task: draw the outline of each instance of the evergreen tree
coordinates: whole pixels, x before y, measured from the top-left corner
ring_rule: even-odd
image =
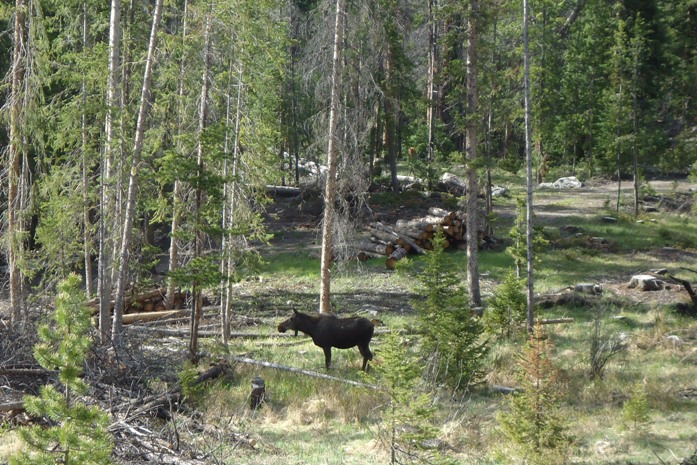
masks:
[[[498,287],[494,295],[489,301],[484,313],[483,322],[485,328],[487,332],[496,334],[500,337],[510,339],[526,320],[527,312],[527,297],[524,291],[525,285],[524,281],[516,277],[515,273],[511,271],[505,277],[503,281]]]
[[[567,432],[568,426],[559,411],[562,390],[559,381],[559,373],[552,360],[553,343],[540,324],[537,324],[519,358],[518,375],[520,393],[516,392],[509,399],[507,409],[500,412],[498,418],[502,431],[516,454],[526,464],[546,465],[551,463],[560,464],[566,461],[571,438]]]
[[[85,405],[76,398],[87,390],[81,377],[84,361],[90,347],[91,314],[84,304],[84,293],[80,290],[81,278],[73,274],[60,283],[56,300],[56,308],[51,326],[47,324],[39,327],[40,342],[34,348],[35,358],[42,367],[48,370],[58,370],[60,383],[64,386],[62,393],[53,385],[42,386],[39,396],[26,396],[24,401],[27,411],[37,417],[47,417],[53,425],[46,428],[40,425],[23,428],[19,431],[22,438],[30,447],[30,451],[20,453],[11,459],[10,463],[16,465],[63,463],[69,465],[110,464],[112,442],[108,430],[108,415],[98,407]]]
[[[423,338],[422,342],[424,351],[432,357],[436,380],[444,382],[454,389],[465,389],[468,384],[481,376],[484,356],[486,352],[486,345],[481,339],[483,330],[481,322],[472,312],[467,303],[467,293],[458,275],[452,270],[444,256],[444,237],[440,232],[434,239],[434,250],[427,253],[425,257],[425,268],[416,276],[420,283],[420,290],[425,299],[413,301],[413,305],[419,312],[419,327]]]
[[[377,365],[375,376],[379,385],[384,386],[387,393],[387,404],[382,416],[379,433],[382,440],[388,445],[390,452],[390,464],[423,463],[446,463],[443,459],[437,455],[429,444],[438,438],[438,430],[433,423],[435,411],[432,398],[422,378],[423,368],[420,364],[419,357],[410,350],[411,344],[396,332],[387,334],[381,346],[381,363]]]

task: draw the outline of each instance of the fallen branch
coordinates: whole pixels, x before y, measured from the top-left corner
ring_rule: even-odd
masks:
[[[0,368],[0,376],[31,376],[35,377],[42,376],[49,376],[54,375],[58,373],[57,371],[47,370],[43,368]]]
[[[190,330],[179,330],[151,327],[134,327],[129,329],[131,331],[146,333],[159,336],[184,337],[190,337]],[[260,333],[256,333],[236,332],[229,335],[230,338],[246,338],[250,339],[269,338],[279,338],[290,337],[290,334]],[[212,337],[217,337],[221,336],[221,330],[216,331],[199,331],[198,336],[203,338]]]
[[[229,356],[228,359],[235,362],[249,364],[282,370],[317,378],[325,379],[355,386],[378,390],[380,387],[375,385],[349,380],[317,372],[279,364],[257,360],[245,357],[233,356]]]
[[[22,401],[17,401],[19,402],[13,402],[0,404],[0,412],[7,412],[18,411],[20,412],[25,410],[24,405]]]
[[[134,313],[123,315],[123,324],[131,324],[139,322],[148,322],[167,319],[171,317],[181,317],[190,313],[189,310],[167,310],[165,311],[159,311]]]
[[[574,318],[568,317],[563,317],[565,318],[545,319],[539,319],[538,318],[537,323],[543,325],[552,324],[569,323],[574,322]]]
[[[132,402],[128,407],[126,418],[117,420],[108,428],[112,432],[122,430],[125,426],[129,426],[128,423],[139,416],[154,410],[158,410],[162,407],[168,407],[180,401],[182,394],[181,389],[181,385],[178,385],[171,390],[165,393],[152,398],[132,411],[129,409],[133,406]],[[211,379],[217,378],[227,370],[228,364],[224,362],[215,365],[198,375],[196,379],[191,382],[193,386],[200,384]]]

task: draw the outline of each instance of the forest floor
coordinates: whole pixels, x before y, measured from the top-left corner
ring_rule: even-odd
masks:
[[[237,368],[230,393],[215,392],[193,412],[187,409],[177,414],[183,442],[179,451],[163,445],[174,433],[166,423],[145,420],[141,414],[143,440],[128,440],[128,431],[117,430],[117,463],[177,463],[332,464],[385,462],[384,448],[375,442],[375,426],[365,426],[360,420],[365,399],[355,399],[353,393],[336,387],[331,393],[313,391],[318,388],[296,377],[288,380],[269,369],[263,374],[274,391],[272,402],[279,407],[268,408],[259,416],[248,413],[248,380],[261,372],[256,368]],[[232,354],[320,371],[321,352],[309,344],[307,338],[280,338],[274,327],[294,309],[313,313],[319,306],[318,259],[320,246],[321,196],[278,199],[266,206],[265,223],[273,239],[257,247],[267,265],[235,286],[236,331],[249,332],[251,338],[234,339]],[[676,246],[672,238],[681,223],[666,223],[665,243],[640,250],[600,250],[597,255],[576,256],[563,249],[548,251],[540,273],[545,286],[538,294],[550,294],[576,284],[579,276],[603,287],[606,293],[648,307],[686,301],[687,294],[678,285],[659,292],[638,292],[626,286],[631,275],[657,268],[669,268],[672,273],[683,267],[697,268],[697,247]],[[170,391],[187,359],[187,322],[183,319],[164,328],[147,326],[127,330],[128,348],[114,366],[111,353],[95,349],[93,365],[88,371],[103,385],[112,384],[109,393],[96,389],[93,397],[119,415],[121,407],[130,411],[133,394],[147,400],[152,392]],[[413,281],[385,268],[383,259],[372,259],[365,263],[338,266],[332,279],[332,302],[337,313],[370,315],[396,322],[414,314],[411,302],[419,295]],[[612,214],[617,197],[617,183],[598,180],[574,190],[535,191],[535,221],[554,237],[563,225],[575,225],[604,233],[602,218]],[[369,198],[364,221],[353,229],[353,236],[368,236],[367,224],[373,220],[393,225],[397,220],[427,216],[429,207],[463,209],[449,196],[409,193],[400,195],[376,194]],[[483,295],[490,296],[511,264],[504,250],[516,212],[515,197],[523,194],[522,187],[512,187],[510,196],[494,200],[495,234],[505,241],[499,250],[481,252],[480,268]],[[682,221],[695,221],[689,214],[696,185],[686,180],[670,181],[650,181],[653,206],[658,205],[659,214],[641,215],[641,221],[662,221],[660,211],[684,213]],[[225,356],[218,341],[219,324],[216,306],[206,308],[200,331],[211,333],[202,340],[202,348],[213,361]],[[334,375],[360,381],[355,351],[335,351],[335,363],[342,368],[332,371]],[[2,401],[18,401],[31,380],[31,392],[36,392],[36,378],[2,382]],[[631,199],[631,183],[623,183],[620,195],[625,222]],[[215,452],[230,442],[237,444],[226,455],[236,459],[215,459]],[[2,432],[14,430],[13,422],[4,427],[0,416],[0,444],[9,437]],[[484,402],[482,418],[491,418],[493,406]],[[341,409],[324,404],[326,398],[343,404]],[[309,398],[300,405],[293,404],[297,395]],[[574,463],[610,463],[593,459],[589,462],[578,460]],[[464,264],[465,254],[459,251],[456,259]],[[691,357],[687,343],[680,353]],[[0,465],[5,456],[0,446]],[[341,415],[348,415],[347,419],[335,421]],[[650,459],[631,463],[653,463]],[[565,255],[555,262],[554,254]],[[608,234],[620,234],[608,227]],[[636,318],[649,318],[644,312]],[[580,352],[574,347],[566,352]]]

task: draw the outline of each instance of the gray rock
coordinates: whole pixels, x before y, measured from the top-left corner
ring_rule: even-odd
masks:
[[[628,288],[636,288],[642,291],[656,291],[665,289],[665,282],[651,275],[636,275],[631,278]]]

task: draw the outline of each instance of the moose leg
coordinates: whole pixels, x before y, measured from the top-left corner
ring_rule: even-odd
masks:
[[[363,371],[367,371],[367,365],[368,361],[373,359],[373,356],[369,348],[368,342],[364,344],[359,344],[359,350],[361,354],[363,357],[363,362],[362,369]]]
[[[323,347],[323,348],[325,355],[325,365],[327,370],[331,369],[330,368],[331,360],[331,346],[327,346],[329,347]]]

